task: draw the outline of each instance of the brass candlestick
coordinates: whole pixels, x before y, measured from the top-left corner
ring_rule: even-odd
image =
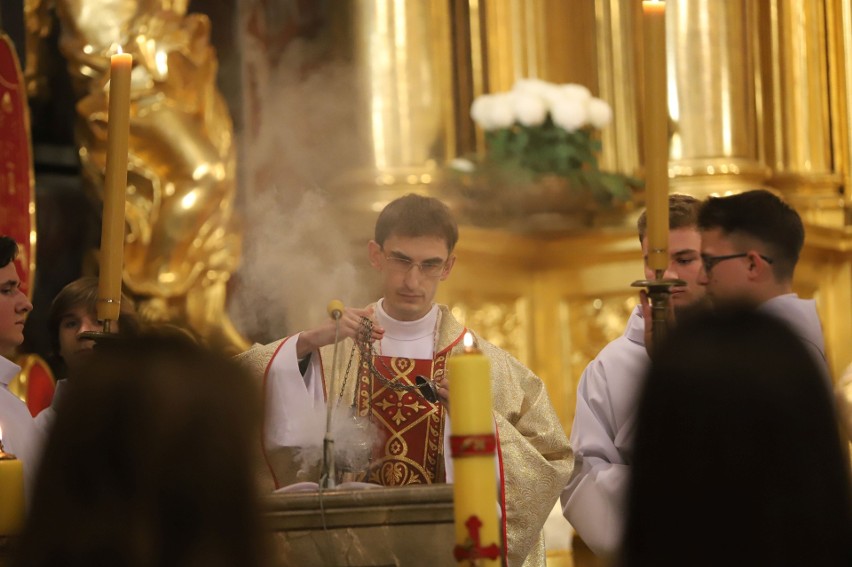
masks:
[[[655,280],[638,280],[632,283],[632,287],[646,288],[651,307],[652,313],[652,331],[653,345],[659,345],[667,334],[669,322],[668,317],[671,288],[676,287],[682,287],[688,285],[684,280],[676,279],[668,279],[664,277],[665,270],[655,270]]]

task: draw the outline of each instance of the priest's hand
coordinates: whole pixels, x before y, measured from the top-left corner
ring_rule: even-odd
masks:
[[[371,307],[366,309],[350,308],[344,308],[339,320],[340,326],[338,339],[350,338],[355,339],[361,331],[362,325],[362,319],[368,319],[372,324],[371,340],[380,341],[384,334],[384,329],[379,326],[375,319],[374,311]],[[296,344],[297,357],[301,359],[319,348],[333,343],[335,338],[335,328],[337,324],[335,320],[329,320],[317,327],[301,332]]]

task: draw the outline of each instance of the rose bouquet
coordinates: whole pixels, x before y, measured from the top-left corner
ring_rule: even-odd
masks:
[[[567,191],[587,194],[597,206],[629,201],[634,187],[641,185],[638,180],[616,173],[600,171],[596,157],[602,147],[596,132],[612,121],[612,108],[603,100],[593,97],[586,87],[576,84],[559,85],[536,79],[522,79],[517,82],[511,91],[478,96],[471,105],[471,117],[485,131],[486,147],[485,157],[481,159],[456,158],[448,165],[456,174],[467,177],[484,177],[490,185],[522,187],[543,177],[564,179]]]

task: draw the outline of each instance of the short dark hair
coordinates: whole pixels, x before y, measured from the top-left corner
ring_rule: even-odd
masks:
[[[65,286],[55,297],[51,305],[48,318],[48,330],[52,348],[55,352],[59,353],[59,328],[62,318],[72,310],[78,307],[83,307],[90,313],[96,313],[98,293],[98,278],[90,276],[86,276],[73,281]],[[122,293],[120,305],[119,323],[119,333],[124,336],[132,336],[138,334],[140,327],[140,322],[132,300]]]
[[[15,240],[8,236],[2,235],[0,238],[0,268],[4,267],[14,260],[18,254],[18,246]]]
[[[700,207],[701,203],[698,199],[689,195],[681,194],[671,194],[668,199],[669,207],[669,228],[672,230],[697,226],[698,211]],[[647,231],[647,211],[643,211],[637,222],[638,235],[640,242],[645,238]]]
[[[798,213],[780,198],[767,190],[752,190],[730,196],[709,198],[699,210],[698,225],[701,231],[719,229],[727,236],[742,236],[755,239],[767,248],[764,252],[772,259],[772,269],[776,279],[780,281],[792,280],[794,270],[804,243],[804,226]]]
[[[437,199],[415,194],[408,194],[389,203],[382,211],[377,220],[375,228],[375,241],[382,247],[385,240],[393,235],[408,237],[433,236],[444,239],[451,253],[458,240],[458,228],[450,210],[444,203]]]

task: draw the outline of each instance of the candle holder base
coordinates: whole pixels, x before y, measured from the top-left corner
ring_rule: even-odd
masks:
[[[79,337],[84,340],[91,340],[95,341],[96,345],[107,344],[114,344],[125,338],[118,333],[111,332],[87,331],[87,332],[80,333]]]
[[[688,285],[686,281],[678,279],[654,279],[652,280],[639,280],[632,282],[631,287],[639,287],[648,289],[649,292],[664,292],[670,295],[672,287],[679,287]]]

